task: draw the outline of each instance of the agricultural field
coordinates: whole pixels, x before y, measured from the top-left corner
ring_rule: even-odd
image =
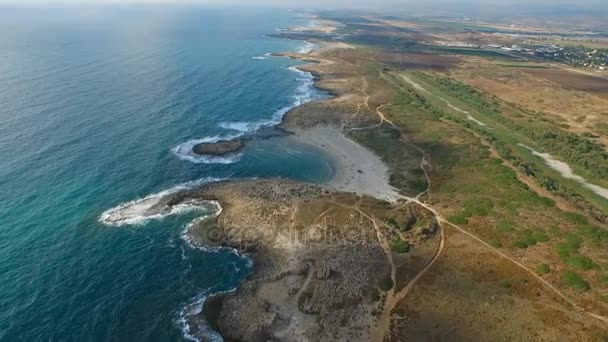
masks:
[[[525,71],[533,75],[537,76],[564,87],[590,93],[606,98],[608,98],[608,79],[600,76],[595,76],[579,72],[572,71],[559,68],[548,68],[546,69],[531,69]]]

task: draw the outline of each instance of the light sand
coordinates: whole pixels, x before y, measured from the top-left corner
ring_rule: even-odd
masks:
[[[394,202],[399,197],[397,191],[389,183],[388,168],[376,154],[348,138],[338,128],[330,127],[317,127],[310,129],[296,131],[295,140],[320,148],[332,158],[334,163],[334,178],[327,184],[341,191],[351,192],[361,195],[368,195],[376,198]]]
[[[574,173],[570,166],[566,163],[556,159],[548,153],[541,153],[535,150],[530,147],[520,143],[519,145],[527,149],[537,156],[541,158],[549,167],[558,172],[565,178],[571,179],[577,182],[601,197],[608,199],[608,189],[599,186],[588,182],[582,177]]]

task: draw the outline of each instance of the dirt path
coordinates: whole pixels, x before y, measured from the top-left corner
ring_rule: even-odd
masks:
[[[360,92],[363,97],[363,100],[357,103],[357,110],[354,116],[358,116],[361,112],[361,108],[365,106],[368,110],[370,109],[369,102],[370,96],[368,93],[369,83],[368,85],[367,79],[363,76],[361,76],[361,87]]]
[[[370,340],[373,341],[382,342],[387,334],[390,330],[391,314],[397,304],[403,299],[404,299],[417,282],[421,279],[440,257],[444,249],[445,243],[445,239],[443,229],[439,228],[440,240],[439,246],[431,260],[425,265],[423,269],[412,278],[405,287],[395,293],[394,289],[397,285],[394,263],[390,262],[393,268],[391,274],[394,285],[392,289],[387,292],[387,296],[384,303],[383,309],[376,321],[376,327],[372,333]]]
[[[555,293],[571,306],[578,311],[600,320],[604,322],[608,322],[608,317],[602,316],[591,312],[583,308],[570,299],[558,289],[546,280],[538,275],[535,271],[529,268],[518,261],[499,250],[473,234],[455,224],[451,223],[438,213],[434,208],[415,199],[409,199],[432,212],[440,223],[444,223],[464,234],[481,244],[493,252],[518,266]],[[404,197],[404,199],[408,199]]]
[[[442,254],[445,244],[445,237],[443,229],[443,223],[466,235],[475,241],[481,244],[496,254],[513,263],[525,271],[561,298],[574,309],[604,322],[608,322],[608,317],[602,316],[589,311],[583,308],[570,299],[562,292],[534,271],[515,259],[495,248],[475,235],[445,219],[439,212],[429,205],[421,201],[420,198],[425,193],[430,194],[431,182],[427,169],[431,164],[428,155],[424,150],[407,140],[401,129],[386,117],[380,110],[383,106],[379,106],[376,111],[382,123],[387,122],[401,133],[401,141],[417,149],[423,156],[421,163],[421,167],[424,171],[427,179],[428,186],[426,190],[413,198],[405,196],[399,196],[408,203],[413,202],[423,207],[433,213],[440,225],[440,232],[441,238],[440,245],[433,259],[400,291],[396,294],[389,292],[382,312],[377,321],[377,328],[372,335],[374,341],[382,341],[390,329],[390,315],[396,304],[405,297],[413,287],[435,263]],[[414,88],[425,93],[429,94],[429,92],[418,84],[409,79],[405,80],[411,84]],[[497,151],[493,151],[490,145],[490,152],[498,156]],[[522,176],[516,169],[516,173],[521,180]],[[395,84],[382,75],[381,76],[386,80],[393,84]],[[504,159],[498,158],[504,162]],[[404,89],[398,86],[403,91]]]
[[[607,323],[608,318],[588,311],[577,304],[558,289],[531,269],[512,257],[493,247],[475,235],[460,227],[451,223],[446,219],[435,209],[421,200],[422,195],[430,195],[432,185],[429,173],[431,166],[430,156],[421,148],[409,141],[401,129],[383,114],[382,109],[389,104],[383,104],[376,107],[375,112],[379,119],[378,123],[367,127],[353,128],[349,130],[360,130],[377,128],[386,123],[397,129],[400,133],[400,140],[419,151],[422,155],[420,166],[424,171],[427,182],[427,189],[414,197],[398,195],[404,201],[404,205],[410,203],[415,203],[428,210],[434,215],[439,225],[440,243],[433,257],[412,279],[404,288],[395,293],[394,287],[387,292],[387,297],[384,303],[382,311],[377,320],[377,325],[371,336],[373,341],[382,341],[390,331],[391,313],[399,301],[403,300],[420,279],[425,275],[442,255],[445,245],[445,239],[444,224],[464,234],[497,255],[511,262],[526,272],[554,293],[575,310]],[[375,229],[378,240],[387,256],[391,267],[391,278],[396,285],[396,271],[389,244],[378,224],[387,225],[361,210],[358,206],[350,207],[339,204],[338,205],[352,209],[371,221]],[[361,93],[365,98],[357,105],[357,115],[361,112],[361,108],[365,105],[369,108],[368,81],[362,75]],[[429,95],[428,91],[405,75],[400,75],[402,79],[417,90]],[[408,91],[399,84],[380,73],[380,77],[402,91]],[[339,59],[344,62],[354,66],[355,64]]]
[[[294,297],[294,303],[299,303],[299,300],[301,296],[306,290],[312,278],[313,274],[312,268],[311,265],[308,265],[308,269],[306,277],[302,285]]]

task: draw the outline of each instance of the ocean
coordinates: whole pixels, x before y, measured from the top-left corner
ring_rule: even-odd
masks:
[[[312,76],[294,69],[298,61],[268,55],[273,52],[311,50],[310,43],[266,37],[280,28],[311,23],[290,11],[266,8],[194,7],[73,6],[69,7],[0,7],[0,341],[52,340],[57,341],[146,341],[189,340],[185,316],[197,311],[206,295],[233,290],[254,268],[247,258],[229,250],[207,250],[194,248],[182,236],[189,222],[205,213],[205,209],[187,210],[162,217],[138,218],[136,210],[161,194],[217,180],[259,177],[281,177],[324,183],[332,173],[328,158],[312,147],[298,145],[286,139],[253,139],[243,152],[232,157],[208,158],[192,155],[189,149],[197,142],[230,138],[270,130],[292,106],[326,96],[313,88]],[[113,225],[103,217],[125,208],[132,208],[130,219]]]

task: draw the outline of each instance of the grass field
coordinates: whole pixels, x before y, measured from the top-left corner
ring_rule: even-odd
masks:
[[[515,146],[520,140],[536,146],[533,141],[518,133],[511,132],[490,116],[481,116],[463,102],[437,90],[426,80],[415,73],[410,73],[409,77],[415,77],[430,93],[418,91],[399,77],[400,73],[394,72],[383,73],[383,67],[377,66],[377,72],[383,75],[396,90],[390,104],[385,107],[387,118],[397,125],[412,142],[430,154],[433,162],[431,196],[430,203],[439,208],[450,221],[465,228],[495,247],[503,249],[513,255],[525,254],[525,262],[533,271],[544,265],[541,269],[543,276],[562,286],[565,291],[574,291],[586,307],[608,311],[608,307],[598,300],[603,294],[604,285],[598,280],[608,276],[608,231],[592,223],[582,215],[565,213],[556,207],[555,201],[538,195],[519,180],[516,173],[488,150],[471,128],[478,125],[467,120],[465,115],[448,107],[439,97],[449,100],[453,105],[468,109],[487,125],[486,129],[510,146]],[[559,179],[551,170],[524,148],[513,148],[513,152],[539,169]],[[357,139],[382,155],[385,146],[398,145],[397,141],[393,142],[387,141],[377,144]],[[403,158],[398,148],[382,157],[390,164]],[[564,180],[570,187],[578,185]],[[378,77],[369,73],[368,78]]]

